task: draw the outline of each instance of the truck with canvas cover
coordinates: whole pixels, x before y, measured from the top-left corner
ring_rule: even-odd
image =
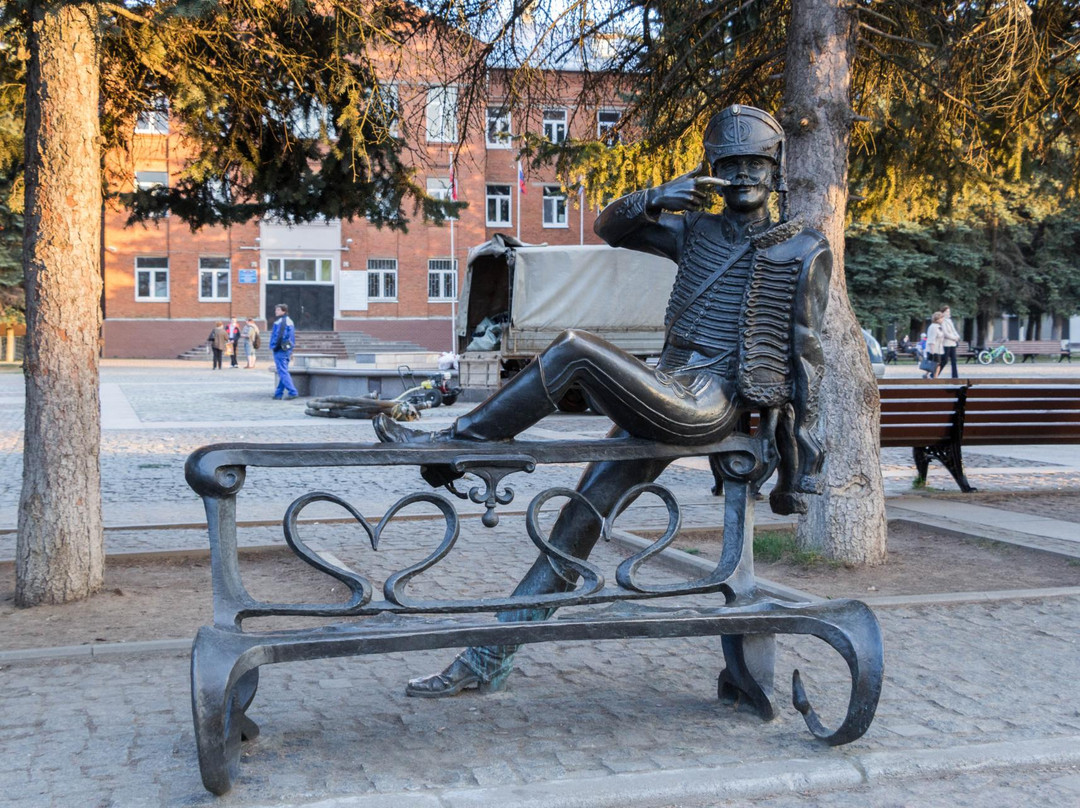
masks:
[[[641,359],[658,356],[664,344],[664,314],[677,267],[668,259],[608,246],[567,246],[527,245],[511,237],[498,234],[491,240],[470,250],[456,327],[460,359],[460,383],[467,391],[493,391],[534,358],[564,330],[572,328],[591,332]],[[582,411],[587,405],[580,394],[573,390],[559,406],[569,411]]]

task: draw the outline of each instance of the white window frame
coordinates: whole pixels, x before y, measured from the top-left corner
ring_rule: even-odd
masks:
[[[609,146],[615,145],[619,140],[618,135],[609,133],[621,122],[622,111],[610,108],[597,109],[597,139],[603,141]],[[614,115],[615,119],[613,122],[603,121],[600,116],[606,116]]]
[[[336,262],[333,257],[322,255],[303,255],[271,254],[265,258],[263,269],[267,283],[333,285],[336,272]],[[298,280],[284,278],[285,268],[284,261],[311,261],[315,263],[315,270],[316,280],[296,279]],[[321,280],[322,262],[330,261],[330,280]],[[275,279],[271,277],[271,264],[275,261],[281,262],[278,267],[279,277]]]
[[[150,101],[148,107],[138,113],[135,125],[135,134],[144,135],[166,135],[170,134],[169,125],[169,108],[168,99],[163,96],[158,96]]]
[[[135,300],[142,302],[168,302],[170,298],[170,290],[171,280],[168,256],[136,256],[135,261],[134,286]],[[165,273],[165,293],[163,297],[156,294],[157,273]],[[148,275],[148,295],[139,295],[140,276],[144,274]],[[140,266],[140,263],[146,261],[164,261],[164,266]]]
[[[559,144],[566,140],[568,132],[568,117],[566,108],[550,108],[543,110],[542,127],[544,137],[553,144]]]
[[[488,106],[486,113],[485,141],[488,149],[510,149],[512,144],[512,119],[509,109],[502,107]]]
[[[448,258],[429,258],[428,263],[428,303],[452,302],[457,300],[458,291],[457,260]],[[440,275],[439,282],[440,296],[434,297],[431,294],[432,275],[436,274]],[[450,295],[444,295],[447,277],[451,278],[452,291]]]
[[[232,281],[231,260],[227,257],[206,256],[199,258],[199,302],[231,302]],[[210,275],[213,294],[209,297],[203,296],[203,277],[206,273]],[[223,272],[226,277],[227,295],[220,296],[220,276]],[[224,266],[213,267],[204,265],[205,262],[224,261]]]
[[[429,197],[441,201],[451,201],[451,189],[449,177],[429,177],[426,181],[426,190]],[[457,221],[458,217],[448,214],[446,218]]]
[[[400,137],[401,110],[399,88],[398,83],[387,83],[379,86],[377,103],[379,106],[383,124],[391,137]]]
[[[292,136],[298,139],[314,140],[323,138],[323,126],[328,140],[337,140],[336,131],[329,108],[318,100],[312,100],[309,110],[305,113],[299,106],[290,111],[286,122]]]
[[[144,170],[135,172],[135,188],[138,190],[152,190],[159,187],[168,188],[168,181],[169,179],[167,171],[148,171]]]
[[[398,260],[393,258],[367,258],[368,284],[368,300],[374,302],[397,302],[398,284]],[[393,277],[393,295],[386,295],[386,277]],[[377,293],[372,295],[372,280],[377,279]]]
[[[544,185],[543,191],[542,227],[550,229],[557,229],[569,228],[568,219],[568,199],[566,194],[559,185]]]
[[[455,85],[429,87],[427,92],[426,109],[426,128],[427,142],[436,143],[455,143],[458,138],[457,113],[458,97],[458,91]]]
[[[486,226],[491,227],[497,227],[512,226],[512,184],[486,184],[485,208]],[[501,217],[492,217],[492,203],[496,204],[496,214],[505,214]],[[505,189],[505,193],[498,192],[498,189]]]

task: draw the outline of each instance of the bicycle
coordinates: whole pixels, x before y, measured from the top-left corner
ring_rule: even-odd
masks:
[[[1005,364],[1010,365],[1014,363],[1015,359],[1015,355],[1003,345],[1000,345],[995,348],[981,350],[977,356],[977,361],[983,365],[988,365],[1000,358]]]

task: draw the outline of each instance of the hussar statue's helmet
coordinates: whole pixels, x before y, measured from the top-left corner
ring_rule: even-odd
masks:
[[[742,105],[732,105],[714,115],[706,127],[703,140],[706,159],[711,167],[718,160],[732,156],[761,156],[772,160],[775,165],[773,190],[781,194],[781,209],[785,208],[786,182],[784,143],[785,137],[783,129],[773,116],[758,108]]]

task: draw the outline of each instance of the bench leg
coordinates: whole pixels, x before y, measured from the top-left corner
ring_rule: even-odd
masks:
[[[722,637],[722,646],[727,667],[718,676],[718,698],[723,703],[733,705],[737,709],[744,704],[765,721],[772,720],[778,714],[774,698],[775,636],[771,634],[755,635],[726,635]]]
[[[964,472],[961,444],[951,443],[945,446],[917,447],[913,449],[914,461],[916,465],[919,479],[924,482],[926,481],[929,461],[931,457],[940,461],[950,473],[961,490],[966,493],[977,492],[976,488],[970,485]]]
[[[231,650],[221,648],[212,639],[201,644],[198,636],[192,650],[191,671],[192,704],[196,745],[204,788],[217,795],[227,794],[238,774],[241,742],[255,739],[260,732],[257,725],[245,713],[257,691],[259,672],[257,667],[236,675],[243,664]]]

